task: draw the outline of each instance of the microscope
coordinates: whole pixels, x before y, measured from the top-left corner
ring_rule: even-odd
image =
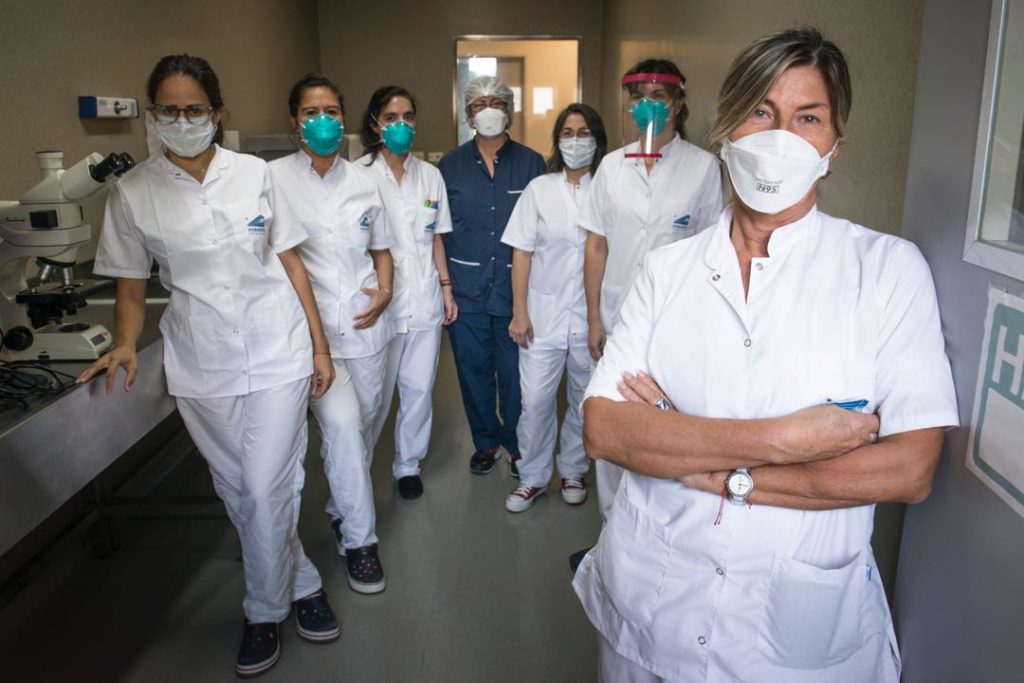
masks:
[[[109,281],[75,280],[73,271],[79,247],[90,240],[91,227],[84,223],[84,214],[80,201],[104,188],[110,176],[119,177],[136,164],[128,154],[91,154],[67,170],[63,169],[63,151],[44,151],[35,153],[44,178],[18,201],[0,201],[0,360],[94,360],[113,345],[112,335],[105,327],[78,321],[63,323],[63,316],[73,315],[86,306],[86,296],[109,285]],[[28,261],[33,258],[39,267],[38,282],[30,286],[25,276]]]

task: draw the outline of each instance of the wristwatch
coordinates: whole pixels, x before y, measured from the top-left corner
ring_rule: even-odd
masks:
[[[725,485],[729,500],[734,503],[739,504],[746,504],[750,495],[754,489],[754,484],[751,473],[748,467],[733,469],[727,476],[725,481]]]

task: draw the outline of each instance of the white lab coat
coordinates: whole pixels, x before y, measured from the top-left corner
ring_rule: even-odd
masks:
[[[720,165],[713,155],[677,136],[661,150],[662,156],[648,173],[643,159],[625,157],[625,152],[638,150],[639,143],[633,143],[610,153],[604,157],[595,176],[587,202],[581,209],[579,222],[584,229],[607,238],[608,252],[600,299],[600,314],[606,333],[610,334],[618,320],[619,308],[641,266],[643,258],[650,250],[693,235],[713,224],[722,210],[722,191]]]
[[[191,437],[211,468],[212,482],[240,536],[247,588],[243,609],[251,622],[276,622],[285,619],[293,601],[319,590],[321,579],[303,551],[296,530],[307,438],[306,415],[313,358],[309,329],[302,307],[277,255],[304,240],[307,234],[287,216],[288,206],[271,208],[265,162],[254,157],[217,148],[202,184],[161,156],[151,157],[115,184],[109,196],[95,264],[95,273],[115,277],[148,279],[153,259],[160,265],[160,281],[172,294],[160,324],[164,342],[164,364],[168,385]]]
[[[375,539],[373,502],[367,474],[374,447],[373,426],[383,407],[384,362],[393,332],[387,309],[370,329],[353,329],[354,316],[367,308],[371,298],[360,290],[379,287],[369,250],[389,249],[393,243],[381,197],[375,183],[339,155],[323,178],[312,167],[312,158],[302,150],[268,164],[275,203],[291,206],[291,214],[310,237],[297,247],[307,269],[336,365],[344,364],[352,382],[339,385],[312,407],[321,427],[325,471],[333,493],[325,508],[332,519],[346,518],[345,526],[362,531],[343,535],[350,546],[352,538]],[[350,405],[353,390],[361,407],[358,429],[362,437],[363,448],[348,438],[354,430],[351,413],[339,407]]]
[[[879,233],[811,210],[803,219],[772,232],[767,257],[753,259],[748,293],[745,297],[736,252],[729,239],[731,211],[726,210],[713,230],[650,254],[624,306],[586,394],[622,401],[616,386],[623,372],[648,371],[678,411],[695,415],[747,419],[782,415],[829,400],[866,399],[881,419],[880,435],[958,424],[957,408],[930,272],[915,245],[896,237]],[[714,525],[722,497],[688,488],[678,482],[626,473],[600,540],[581,565],[573,584],[591,621],[619,654],[672,681],[899,681],[900,662],[886,600],[870,546],[874,505],[819,511],[725,504],[721,525]]]
[[[556,402],[557,390],[564,370],[568,370],[567,394],[568,404],[562,427],[558,466],[560,477],[580,476],[589,469],[582,441],[582,419],[578,409],[593,366],[587,346],[587,315],[583,284],[583,263],[586,234],[578,225],[577,216],[592,184],[590,173],[582,176],[579,186],[570,186],[563,171],[539,176],[528,184],[514,210],[503,234],[501,241],[515,248],[532,253],[527,298],[527,309],[534,332],[534,340],[518,354],[523,411],[517,429],[521,459],[518,464],[521,483],[531,486],[546,486],[552,474],[552,457],[557,429]]]
[[[240,395],[285,383],[312,374],[312,350],[308,325],[297,296],[276,254],[295,246],[306,238],[306,231],[287,216],[288,206],[272,208],[267,187],[266,164],[260,159],[217,148],[202,185],[163,156],[149,158],[111,188],[95,262],[96,274],[148,280],[153,259],[159,264],[161,282],[172,294],[159,326],[164,338],[164,360],[169,392],[173,395],[199,398]]]
[[[382,407],[374,426],[373,439],[377,438],[391,404],[394,390],[398,386],[399,406],[395,426],[395,453],[392,468],[395,479],[419,474],[421,462],[428,450],[432,420],[432,395],[439,355],[443,307],[441,287],[433,256],[434,236],[451,232],[452,226],[444,181],[439,171],[433,166],[411,155],[406,158],[401,185],[397,182],[383,155],[379,153],[374,161],[369,154],[356,161],[355,165],[373,179],[381,193],[394,241],[391,251],[395,264],[394,298],[389,309],[396,333],[388,352]]]
[[[363,330],[353,330],[353,318],[369,306],[370,298],[360,290],[379,287],[369,250],[384,250],[394,245],[379,192],[375,184],[340,155],[322,179],[312,167],[312,160],[303,150],[268,163],[275,204],[287,204],[298,223],[310,236],[298,246],[309,275],[334,357],[348,359],[370,356],[383,350],[393,335],[389,312],[385,310],[373,327]]]

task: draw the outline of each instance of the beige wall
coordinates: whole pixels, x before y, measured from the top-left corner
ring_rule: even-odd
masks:
[[[816,25],[845,52],[852,73],[854,96],[847,143],[834,167],[834,175],[825,182],[820,203],[824,210],[876,229],[892,232],[900,232],[912,117],[921,19],[921,0],[867,0],[823,3],[818,0],[781,0],[770,2],[751,2],[747,0],[607,0],[605,4],[604,114],[610,127],[610,141],[619,140],[619,75],[642,57],[663,56],[675,60],[687,77],[690,120],[688,131],[692,141],[704,144],[718,88],[738,50],[755,38],[769,32],[796,25]]]
[[[138,159],[145,158],[145,139],[142,120],[78,120],[77,95],[135,96],[145,106],[145,81],[157,59],[167,53],[188,52],[206,57],[218,73],[230,118],[227,127],[241,130],[241,134],[287,132],[287,90],[297,77],[318,67],[319,53],[315,0],[284,3],[273,0],[176,0],[170,3],[152,3],[133,0],[95,0],[88,2],[0,0],[4,29],[0,90],[5,102],[0,111],[0,136],[5,162],[0,168],[0,199],[16,200],[39,179],[33,152],[42,149],[63,149],[68,167],[90,152],[127,151]],[[94,226],[94,241],[102,216],[103,197],[86,200],[86,219]],[[81,250],[80,259],[91,258],[92,248]]]
[[[456,35],[552,35],[582,38],[583,100],[599,106],[603,2],[599,0],[566,0],[557,3],[544,0],[439,0],[431,3],[420,0],[392,0],[384,4],[319,0],[321,63],[324,73],[338,80],[345,95],[349,129],[354,132],[373,90],[385,84],[399,84],[412,91],[419,101],[416,150],[422,151],[447,151],[455,145],[456,137],[452,97]]]

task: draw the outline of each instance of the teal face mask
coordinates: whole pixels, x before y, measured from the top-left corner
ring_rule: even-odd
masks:
[[[647,130],[649,126],[653,124],[653,132],[656,136],[663,131],[667,123],[669,111],[668,106],[664,101],[642,98],[633,104],[630,109],[633,118],[639,129],[643,132]]]
[[[315,155],[328,156],[337,151],[344,133],[344,127],[339,120],[325,113],[321,113],[303,122],[301,129],[301,138]]]
[[[386,125],[382,129],[381,135],[385,147],[392,153],[398,155],[403,155],[408,153],[412,147],[415,136],[415,128],[407,122],[401,120]]]

